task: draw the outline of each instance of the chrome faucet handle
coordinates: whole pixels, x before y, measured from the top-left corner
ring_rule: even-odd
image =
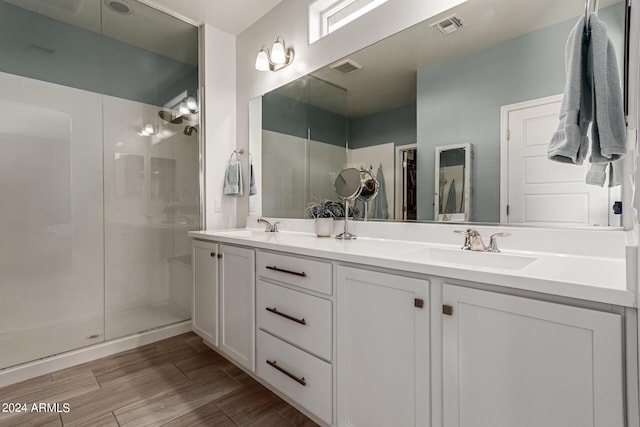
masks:
[[[455,233],[461,234],[465,234],[465,240],[464,245],[460,248],[463,250],[470,250],[471,248],[471,232],[476,230],[474,230],[470,228],[469,229],[463,230],[454,230]]]
[[[271,230],[272,232],[276,232],[280,231],[278,229],[278,224],[280,224],[280,222],[278,221],[274,223]]]
[[[490,238],[490,243],[488,247],[486,249],[487,252],[492,252],[496,253],[500,252],[500,251],[497,245],[497,237],[506,237],[510,236],[510,233],[506,232],[499,232],[501,233],[496,233],[491,235]]]

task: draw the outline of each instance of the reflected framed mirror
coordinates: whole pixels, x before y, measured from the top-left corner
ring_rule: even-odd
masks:
[[[440,222],[464,222],[469,221],[469,214],[471,210],[471,194],[472,190],[471,175],[472,167],[471,162],[472,156],[471,143],[435,147],[435,180],[436,186],[434,190],[434,217]]]
[[[369,169],[369,165],[384,166],[384,178],[379,180],[388,200],[387,220],[442,221],[433,205],[437,191],[435,147],[473,142],[474,163],[469,178],[474,185],[464,217],[452,221],[560,227],[620,227],[620,215],[613,215],[612,204],[621,199],[620,187],[611,188],[586,185],[586,171],[573,165],[558,164],[546,159],[546,148],[558,124],[559,111],[537,109],[549,99],[561,96],[565,82],[565,44],[570,31],[584,11],[584,0],[538,0],[470,0],[460,5],[328,65],[262,96],[262,137],[249,142],[251,151],[255,149],[264,165],[262,195],[254,196],[262,204],[249,212],[275,217],[304,218],[304,206],[313,197],[333,197],[326,193],[340,171],[349,167]],[[616,52],[621,82],[624,78],[625,28],[625,1],[600,0],[597,17],[607,26],[608,36]],[[571,183],[572,200],[599,200],[577,214],[576,209],[557,209],[556,195],[532,211],[521,210],[528,200],[544,201],[540,194],[554,187],[553,194],[563,194],[566,183]],[[455,15],[457,29],[444,35],[437,27]],[[536,118],[545,117],[536,128],[527,127],[530,120],[521,114],[524,107]],[[513,138],[529,130],[525,144]],[[535,186],[517,184],[543,179]],[[525,148],[513,149],[516,143]],[[576,215],[559,215],[571,211]],[[526,176],[523,171],[537,172]]]

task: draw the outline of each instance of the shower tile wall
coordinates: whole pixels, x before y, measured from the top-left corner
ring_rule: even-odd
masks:
[[[195,96],[197,84],[197,29],[132,0],[133,14],[119,16],[99,2],[67,2],[70,8],[63,10],[48,2],[9,0],[0,2],[0,126],[0,255],[0,369],[110,339],[184,320],[190,318],[190,247],[186,231],[199,228],[198,134],[183,134],[186,124],[197,126],[197,114],[185,116],[183,123],[167,123],[157,113],[169,100],[187,94]],[[147,137],[140,133],[143,125],[152,124],[157,133]],[[160,49],[162,38],[183,41],[188,45],[165,43],[167,51]]]

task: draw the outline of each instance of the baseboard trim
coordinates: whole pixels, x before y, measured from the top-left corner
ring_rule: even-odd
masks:
[[[67,368],[148,344],[192,331],[191,321],[185,321],[179,323],[121,338],[116,339],[71,351],[20,365],[0,370],[0,388],[19,382]]]

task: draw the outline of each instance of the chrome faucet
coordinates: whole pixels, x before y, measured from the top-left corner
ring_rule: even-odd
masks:
[[[268,221],[262,218],[260,218],[256,221],[265,225],[265,232],[278,232],[278,227],[277,227],[280,222],[276,222],[272,224]]]
[[[505,237],[510,235],[510,233],[496,233],[490,236],[490,242],[489,246],[486,246],[483,241],[481,234],[476,230],[472,228],[469,228],[465,230],[455,230],[456,233],[461,233],[465,234],[465,240],[464,244],[461,249],[465,250],[493,252],[496,253],[500,251],[497,245],[497,237]]]

